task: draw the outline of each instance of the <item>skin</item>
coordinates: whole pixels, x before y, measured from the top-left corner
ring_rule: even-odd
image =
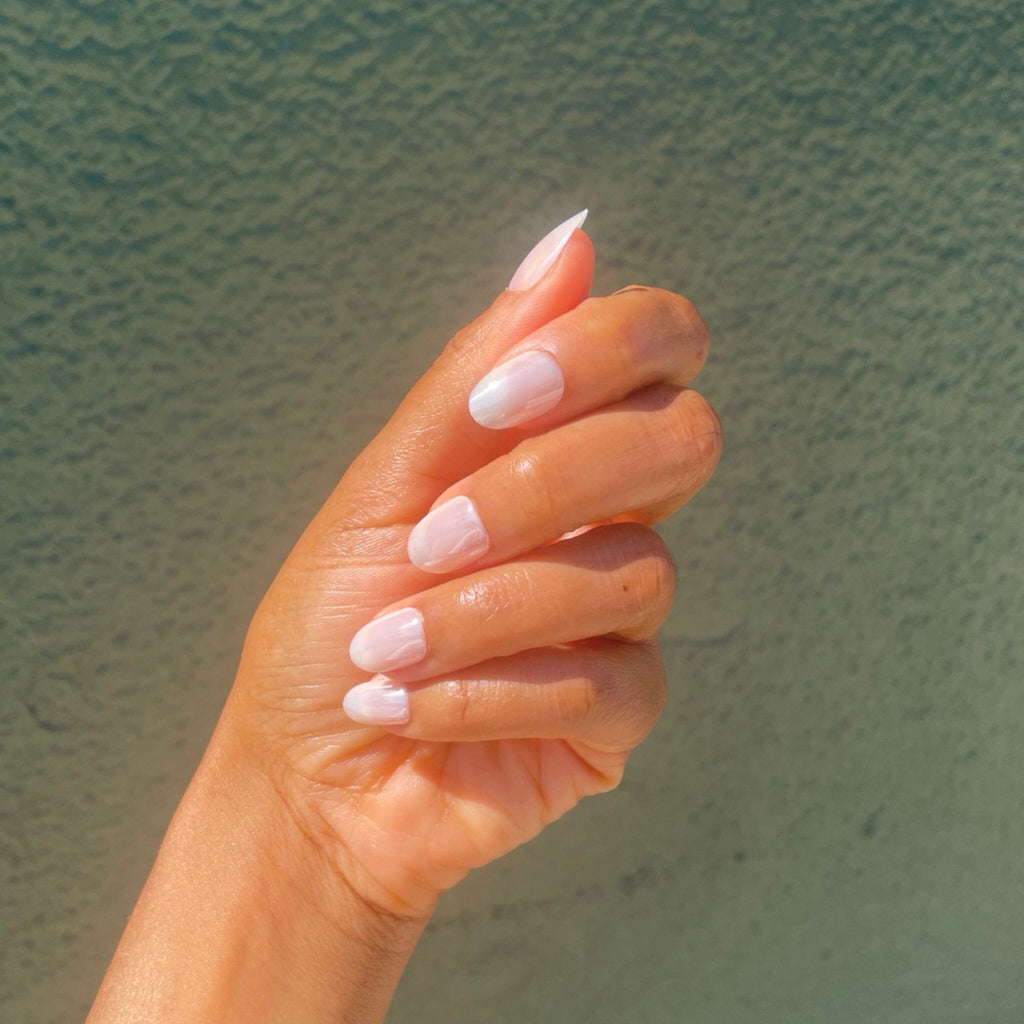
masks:
[[[457,334],[348,472],[298,542],[253,617],[235,682],[204,759],[182,802],[89,1017],[90,1024],[129,1020],[380,1021],[415,942],[440,896],[469,872],[530,839],[581,799],[617,785],[630,752],[652,728],[665,701],[665,677],[656,634],[672,603],[676,579],[671,556],[652,528],[704,485],[720,456],[721,428],[713,409],[688,385],[704,361],[709,339],[703,322],[687,299],[636,285],[609,296],[589,299],[594,256],[589,238],[578,230],[541,281],[524,291],[503,291],[488,310]],[[420,663],[388,674],[410,693],[409,723],[387,728],[354,724],[341,709],[344,693],[370,675],[351,664],[347,648],[355,632],[380,613],[407,607],[422,613],[429,652]],[[467,397],[477,381],[511,354],[538,346],[555,355],[566,379],[565,395],[554,409],[513,429],[488,431],[468,416]],[[408,533],[428,512],[456,494],[471,498],[492,540],[486,555],[445,575],[425,572],[408,562]]]

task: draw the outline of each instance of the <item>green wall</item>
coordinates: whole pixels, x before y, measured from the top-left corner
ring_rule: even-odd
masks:
[[[1024,26],[1018,3],[872,2],[347,3],[324,0],[5,0],[0,8],[0,936],[3,1018],[34,1024],[82,1017],[228,689],[249,615],[295,538],[346,466],[455,328],[488,302],[540,234],[585,204],[598,254],[597,291],[643,281],[688,293],[712,326],[712,356],[698,383],[724,420],[726,449],[716,478],[664,531],[680,563],[681,597],[663,633],[673,690],[668,708],[615,794],[587,802],[534,843],[470,878],[443,902],[394,1002],[392,1021],[704,1024],[978,1024],[1024,1018],[1024,87]]]

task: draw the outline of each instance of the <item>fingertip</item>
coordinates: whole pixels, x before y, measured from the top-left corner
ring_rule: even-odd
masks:
[[[519,265],[506,288],[515,292],[528,290],[542,280],[559,258],[575,231],[583,225],[589,211],[585,209],[568,218],[549,231],[529,252]]]
[[[539,261],[534,255],[552,236],[556,236],[557,229],[539,243],[520,265],[503,294],[513,299],[520,308],[557,307],[562,311],[573,308],[590,295],[595,263],[595,253],[592,240],[581,227],[575,225],[565,239],[554,238],[558,247],[545,261],[543,252]],[[565,223],[569,226],[581,216],[578,216]]]
[[[561,286],[571,291],[576,297],[575,304],[581,302],[590,295],[596,259],[596,255],[593,241],[584,230],[577,228],[573,233],[561,255],[552,268],[552,276],[561,278]]]
[[[366,682],[359,684],[348,691],[343,698],[342,709],[351,720],[362,724],[386,727],[403,725],[409,721],[409,694],[403,687],[397,686],[385,676],[379,675]]]

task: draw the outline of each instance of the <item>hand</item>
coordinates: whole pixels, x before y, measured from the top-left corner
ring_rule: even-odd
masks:
[[[530,287],[505,290],[485,313],[455,336],[378,436],[356,460],[293,550],[254,617],[222,723],[269,779],[295,820],[365,902],[390,914],[420,918],[466,873],[523,843],[587,795],[611,788],[620,780],[629,752],[651,729],[664,702],[665,678],[655,634],[673,602],[673,560],[650,525],[670,514],[704,485],[719,458],[721,426],[707,402],[686,386],[704,361],[708,342],[705,325],[687,300],[663,291],[632,286],[607,297],[588,298],[594,254],[587,235],[576,230],[541,279]],[[511,406],[507,386],[479,381],[515,355],[520,374]]]

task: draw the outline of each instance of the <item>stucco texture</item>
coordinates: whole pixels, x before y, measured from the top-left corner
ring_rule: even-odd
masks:
[[[663,634],[673,690],[666,713],[614,794],[588,801],[530,845],[470,878],[447,897],[413,959],[392,1008],[391,1021],[800,1024],[1013,1022],[1024,1018],[1024,405],[1024,26],[1017,3],[843,2],[374,3],[3,0],[0,21],[0,916],[3,1019],[44,1024],[83,1016],[228,689],[249,616],[290,546],[337,478],[456,328],[490,300],[531,244],[562,217],[589,205],[601,292],[639,281],[688,293],[712,327],[712,355],[697,384],[724,420],[725,454],[713,482],[662,530],[680,564],[681,596]]]

